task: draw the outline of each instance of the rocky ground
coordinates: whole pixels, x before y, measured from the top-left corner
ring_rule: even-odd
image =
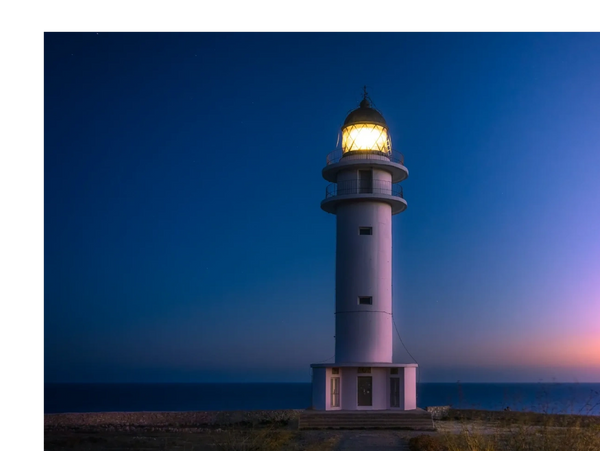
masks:
[[[228,411],[184,412],[110,412],[86,413],[46,414],[44,418],[45,431],[71,430],[87,430],[126,431],[138,429],[151,430],[177,430],[189,428],[209,428],[234,424],[243,425],[250,425],[288,423],[296,421],[302,410],[258,410],[254,411]]]
[[[87,450],[91,451],[118,450],[168,450],[172,451],[229,450],[243,450],[344,451],[366,450],[383,451],[393,450],[408,451],[408,439],[424,433],[416,431],[393,431],[345,430],[341,431],[329,430],[318,431],[281,429],[274,431],[224,429],[215,430],[203,429],[184,429],[177,431],[105,431],[101,432],[81,431],[60,431],[46,432],[44,449],[49,451],[64,450]]]
[[[49,451],[68,450],[87,450],[91,451],[112,450],[164,450],[175,451],[224,450],[265,451],[274,450],[341,451],[372,450],[376,451],[409,450],[409,439],[425,434],[439,437],[445,434],[461,434],[467,429],[473,434],[480,436],[497,434],[501,428],[511,431],[507,425],[520,422],[529,425],[546,424],[550,420],[555,427],[563,429],[574,423],[580,424],[587,423],[594,428],[600,427],[600,417],[553,416],[512,412],[458,411],[446,412],[444,419],[435,421],[437,432],[393,430],[297,430],[297,424],[301,410],[280,410],[276,411],[196,412],[146,412],[122,413],[55,414],[45,415],[44,449]]]
[[[45,415],[45,449],[49,451],[66,450],[172,450],[191,451],[206,450],[298,450],[321,451],[370,449],[377,450],[407,450],[408,439],[421,433],[413,431],[371,431],[297,430],[297,423],[301,410],[280,410],[276,411],[194,412],[154,412],[112,413],[58,414]]]

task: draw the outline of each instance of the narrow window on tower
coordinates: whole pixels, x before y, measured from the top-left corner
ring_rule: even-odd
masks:
[[[359,227],[359,235],[371,235],[373,234],[372,227]]]
[[[359,193],[373,193],[373,174],[372,170],[358,170]]]
[[[372,296],[359,296],[358,301],[359,304],[362,305],[372,305]]]

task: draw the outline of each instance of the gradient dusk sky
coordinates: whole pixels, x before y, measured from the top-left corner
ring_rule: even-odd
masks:
[[[330,359],[334,353],[335,217],[319,209],[328,183],[320,176],[327,154],[335,148],[339,129],[348,112],[359,105],[363,84],[389,124],[394,149],[403,153],[410,176],[402,185],[409,208],[393,220],[394,317],[405,345],[421,366],[421,382],[518,382],[531,381],[600,382],[600,34],[356,33],[275,34],[261,33],[93,33],[45,33],[44,90],[44,348],[45,382],[310,382],[310,364]],[[411,361],[397,339],[395,361]]]

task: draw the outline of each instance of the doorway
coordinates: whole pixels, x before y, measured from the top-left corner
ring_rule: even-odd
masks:
[[[373,193],[373,174],[372,170],[358,170],[359,186],[359,193]]]
[[[358,382],[357,386],[358,390],[358,406],[372,406],[372,376],[358,376]]]

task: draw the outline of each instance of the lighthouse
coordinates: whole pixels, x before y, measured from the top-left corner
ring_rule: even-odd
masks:
[[[393,150],[387,124],[381,113],[373,107],[365,89],[364,96],[358,107],[347,115],[341,128],[341,147],[328,155],[322,173],[324,179],[329,182],[321,206],[323,210],[336,216],[335,335],[335,363],[312,364],[312,406],[314,410],[416,410],[416,363],[393,363],[393,336],[394,328],[392,302],[392,218],[405,210],[407,206],[400,183],[409,176],[402,154]]]

